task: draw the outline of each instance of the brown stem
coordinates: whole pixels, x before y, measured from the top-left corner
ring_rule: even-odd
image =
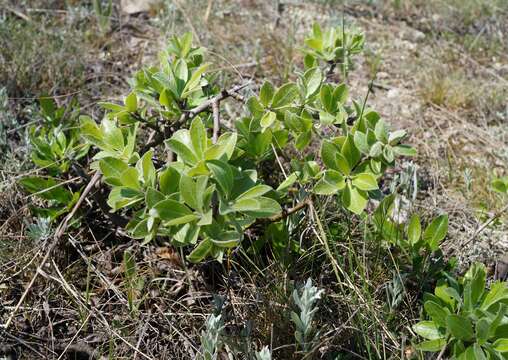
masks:
[[[219,102],[229,97],[232,97],[239,100],[239,96],[244,102],[243,96],[242,98],[237,92],[247,86],[249,84],[245,84],[237,85],[232,88],[228,90],[222,90],[219,94],[208,100],[204,102],[195,108],[183,113],[179,120],[178,120],[177,124],[180,124],[188,120],[192,119],[200,113],[212,107],[214,103]]]
[[[276,222],[286,218],[291,215],[304,208],[310,205],[311,204],[311,200],[312,199],[308,198],[307,199],[288,209],[282,209],[284,210],[280,213],[270,217],[267,219],[271,222]]]
[[[217,95],[204,102],[197,107],[188,111],[184,112],[176,122],[171,124],[171,127],[167,126],[161,131],[157,132],[153,140],[144,146],[141,152],[143,153],[153,147],[155,147],[163,143],[174,131],[177,128],[186,121],[192,119],[196,116],[212,107],[212,111],[215,103],[218,103],[224,99],[231,97],[241,102],[245,102],[245,98],[237,92],[248,85],[248,83],[240,85],[236,85],[230,89],[223,90]]]

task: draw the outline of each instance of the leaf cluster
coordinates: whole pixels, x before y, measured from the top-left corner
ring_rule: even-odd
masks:
[[[425,340],[416,345],[420,350],[434,352],[440,351],[445,347],[454,359],[505,359],[508,352],[508,333],[507,318],[508,288],[506,282],[494,282],[488,290],[486,282],[486,272],[484,264],[474,263],[462,279],[458,280],[451,277],[438,283],[433,294],[424,294],[424,308],[429,320],[421,321],[413,326],[413,330]]]

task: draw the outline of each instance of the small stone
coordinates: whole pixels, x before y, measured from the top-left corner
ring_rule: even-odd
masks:
[[[122,12],[126,13],[127,14],[133,14],[143,12],[147,12],[151,10],[159,1],[157,0],[121,0],[121,6]]]

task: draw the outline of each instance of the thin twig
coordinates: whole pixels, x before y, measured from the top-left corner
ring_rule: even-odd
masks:
[[[208,109],[216,102],[221,101],[226,98],[231,97],[238,99],[238,91],[246,87],[249,83],[244,83],[246,84],[237,85],[230,89],[226,90],[222,90],[219,94],[208,100],[204,102],[195,108],[183,113],[178,122],[180,124],[195,117],[200,113]],[[242,99],[243,102],[243,96]]]
[[[195,108],[184,112],[181,116],[175,123],[171,124],[172,128],[166,128],[165,134],[159,132],[155,135],[154,139],[143,147],[141,152],[143,153],[152,148],[157,146],[161,144],[170,136],[174,129],[181,125],[187,121],[192,119],[199,114],[213,107],[215,103],[219,104],[218,103],[226,98],[231,97],[241,102],[245,102],[245,98],[237,92],[242,89],[248,85],[248,83],[243,84],[234,86],[230,89],[223,90],[217,95],[204,102]]]
[[[276,222],[285,218],[310,205],[311,204],[311,200],[312,199],[308,198],[307,199],[288,209],[282,209],[284,210],[280,213],[270,217],[267,219],[271,222]]]
[[[216,144],[217,141],[219,136],[220,130],[220,118],[219,105],[219,101],[216,101],[212,103],[213,118],[213,125],[212,144]]]
[[[480,226],[477,229],[469,239],[461,245],[461,248],[463,248],[473,241],[474,241],[477,236],[481,233],[493,222],[497,219],[508,210],[508,204],[506,204],[503,208],[496,212],[486,221]],[[453,254],[457,249],[458,248],[454,248],[450,251],[449,255]]]
[[[32,278],[5,324],[1,326],[6,330],[7,330],[19,308],[23,302],[42,269],[45,265],[54,250],[59,243],[62,236],[65,232],[68,226],[69,222],[73,217],[81,205],[85,198],[94,186],[100,179],[101,177],[100,173],[96,172],[76,203],[71,211],[60,224],[57,228],[52,242],[48,248],[45,255]]]

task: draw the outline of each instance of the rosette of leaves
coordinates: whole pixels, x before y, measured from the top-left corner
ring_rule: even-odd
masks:
[[[349,68],[352,63],[352,56],[360,53],[364,48],[365,37],[363,33],[349,29],[347,31],[343,28],[330,28],[323,31],[318,24],[314,24],[310,35],[305,40],[306,47],[304,50],[307,55],[304,60],[307,67],[311,67],[315,66],[318,60],[331,64],[335,64],[339,63],[344,67]]]
[[[42,121],[40,125],[32,126],[29,131],[29,138],[31,149],[31,158],[34,164],[48,172],[52,176],[58,176],[68,171],[71,163],[82,158],[88,153],[89,145],[80,140],[78,119],[79,109],[77,102],[73,99],[67,106],[57,107],[53,99],[49,98],[41,98],[39,101],[41,109],[40,114]]]
[[[131,82],[132,91],[125,99],[123,105],[103,101],[101,105],[108,111],[107,116],[111,119],[117,119],[123,124],[130,124],[138,122],[143,122],[151,127],[164,125],[159,123],[160,119],[166,120],[177,119],[188,109],[198,105],[209,96],[217,93],[217,89],[208,85],[209,81],[205,75],[206,70],[210,64],[203,62],[204,49],[199,47],[192,47],[192,33],[186,33],[181,38],[173,37],[165,51],[160,54],[160,66],[147,68],[137,72]]]
[[[433,294],[424,294],[424,309],[428,319],[419,322],[413,326],[413,330],[425,340],[416,345],[420,351],[434,352],[444,351],[453,359],[505,359],[508,354],[508,319],[507,315],[508,289],[506,282],[495,282],[491,284],[490,289],[486,289],[486,271],[484,264],[474,263],[463,278],[458,281],[451,277],[438,283]]]
[[[32,207],[33,212],[42,217],[52,220],[71,209],[79,196],[79,192],[75,192],[72,188],[65,184],[71,165],[84,157],[88,153],[90,145],[83,141],[80,136],[78,120],[79,108],[77,101],[73,100],[66,106],[58,107],[53,99],[48,97],[39,98],[40,111],[39,115],[42,121],[38,124],[30,127],[28,135],[31,153],[31,159],[33,163],[44,175],[34,175],[23,177],[19,182],[25,190],[41,199],[49,202],[49,206],[45,208]]]
[[[366,206],[369,198],[368,192],[378,189],[377,178],[369,166],[369,162],[362,161],[361,153],[355,146],[351,135],[334,138],[332,141],[325,140],[322,144],[321,149],[321,158],[327,169],[323,173],[321,178],[316,184],[314,188],[314,192],[321,195],[332,195],[340,193],[341,201],[344,207],[357,214],[362,213]]]

